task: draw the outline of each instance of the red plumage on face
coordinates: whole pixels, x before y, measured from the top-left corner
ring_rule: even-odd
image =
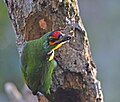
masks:
[[[53,32],[52,36],[56,39],[58,39],[58,38],[62,33],[60,31],[57,31]]]

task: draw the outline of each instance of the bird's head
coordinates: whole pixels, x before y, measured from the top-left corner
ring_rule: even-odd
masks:
[[[53,59],[54,57],[54,50],[58,49],[58,48],[71,39],[71,36],[69,35],[63,34],[63,33],[59,31],[55,31],[53,32],[49,32],[47,36],[47,39],[44,44],[44,48],[48,55],[50,56],[49,61]]]
[[[50,46],[51,50],[56,50],[57,49],[72,38],[70,37],[72,36],[64,34],[59,31],[53,31],[55,32],[51,32],[48,36],[48,45]]]

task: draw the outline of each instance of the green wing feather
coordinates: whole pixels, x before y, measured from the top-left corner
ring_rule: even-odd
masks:
[[[22,53],[21,60],[21,68],[24,79],[29,88],[32,90],[33,94],[35,94],[39,91],[43,93],[44,94],[48,94],[50,93],[49,89],[50,89],[51,78],[54,67],[54,63],[53,60],[49,61],[48,62],[49,56],[47,55],[47,51],[45,50],[43,45],[47,38],[47,33],[46,35],[39,39],[38,39],[31,41],[30,41],[26,44]]]

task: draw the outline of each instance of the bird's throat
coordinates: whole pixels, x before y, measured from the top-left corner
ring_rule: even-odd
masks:
[[[53,60],[54,56],[54,50],[53,50],[48,53],[49,57],[48,61],[49,59],[49,61]]]

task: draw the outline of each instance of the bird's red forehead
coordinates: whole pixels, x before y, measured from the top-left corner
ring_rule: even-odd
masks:
[[[60,34],[61,36],[61,32],[59,31],[55,31],[52,35],[53,37],[57,39],[59,36]]]

